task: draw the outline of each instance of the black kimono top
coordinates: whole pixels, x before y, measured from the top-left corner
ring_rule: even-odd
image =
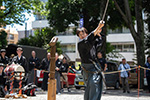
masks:
[[[78,46],[79,56],[80,54],[81,59],[81,63],[91,64],[92,63],[91,60],[95,61],[95,59],[97,56],[96,57],[97,49],[100,45],[101,47],[102,39],[98,36],[94,36],[94,32],[91,32],[87,37],[79,41]]]
[[[44,70],[49,71],[50,69],[49,68],[50,62],[51,61],[46,58],[44,58],[41,63],[41,69]]]
[[[23,56],[22,55],[20,59],[19,60],[18,56],[15,56],[12,60],[12,62],[16,63],[14,64],[19,64],[24,68],[26,73],[28,73],[28,64],[26,58]]]
[[[38,58],[36,56],[35,58],[31,57],[29,60],[29,71],[33,70],[35,68],[39,68],[40,64],[40,62]],[[35,65],[33,63],[34,61]]]

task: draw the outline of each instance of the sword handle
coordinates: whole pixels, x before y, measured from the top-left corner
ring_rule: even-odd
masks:
[[[98,26],[94,31],[94,36],[99,35],[97,36],[102,36],[99,34],[102,30],[103,25],[104,26],[105,21],[101,20]]]

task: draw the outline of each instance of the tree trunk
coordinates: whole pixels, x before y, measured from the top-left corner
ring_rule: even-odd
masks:
[[[143,66],[145,62],[145,56],[144,49],[145,51],[144,44],[144,28],[142,14],[142,0],[135,0],[135,12],[137,24],[137,34],[136,41],[137,55],[137,61],[138,63],[137,64],[141,66]],[[143,88],[144,86],[144,71],[145,70],[141,69],[140,74],[140,88]]]
[[[142,14],[142,0],[135,0],[135,11],[137,26],[137,33],[132,22],[132,18],[130,9],[129,5],[129,1],[128,0],[124,0],[125,11],[125,15],[124,13],[119,6],[116,1],[117,0],[113,0],[115,4],[116,7],[122,16],[124,20],[129,28],[133,38],[134,38],[134,39],[136,46],[137,61],[137,65],[143,66],[145,61],[144,44],[144,28]],[[140,72],[140,88],[143,88],[144,84],[144,72],[142,69]]]
[[[137,57],[137,62],[138,64],[137,65],[143,66],[145,61],[145,57],[143,45],[144,45],[144,43],[140,43],[143,41],[139,42],[141,41],[139,39],[137,43],[136,41],[136,51],[137,49],[136,53]],[[144,86],[144,70],[142,69],[140,69],[140,88],[142,89]]]
[[[84,22],[84,26],[88,31],[89,33],[90,31],[89,20],[90,18],[88,14],[88,11],[85,9],[83,9],[83,14]]]

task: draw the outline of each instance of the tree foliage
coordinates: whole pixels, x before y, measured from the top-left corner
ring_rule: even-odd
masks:
[[[54,30],[51,29],[47,27],[40,30],[40,29],[35,30],[34,34],[35,32],[35,35],[33,36],[29,36],[29,38],[24,38],[18,41],[18,44],[21,45],[35,46],[38,47],[47,48],[45,49],[49,48],[49,43],[52,38],[56,35]],[[59,54],[62,53],[61,47],[59,42],[55,45],[57,46],[57,50],[56,50]]]
[[[65,31],[67,27],[68,29],[69,24],[73,23],[76,27],[76,29],[79,25],[79,19],[83,17],[84,21],[84,27],[88,29],[89,32],[93,31],[97,26],[102,18],[106,4],[106,1],[108,0],[94,0],[94,2],[91,0],[49,0],[48,3],[49,4],[48,9],[49,12],[48,17],[49,22],[50,26],[59,31]],[[104,58],[107,52],[109,51],[113,51],[109,49],[111,48],[112,50],[112,47],[106,43],[106,39],[107,29],[113,29],[113,30],[119,27],[120,28],[124,27],[122,26],[127,26],[125,23],[125,22],[120,14],[115,7],[113,0],[110,0],[108,7],[108,9],[106,13],[105,22],[106,23],[103,29],[103,33],[102,31],[103,37],[103,41],[102,45],[101,52],[103,52]],[[133,14],[132,18],[134,23],[135,18],[134,9],[134,4],[133,0],[130,0],[130,4],[131,12]],[[122,7],[120,8],[124,8],[123,1],[121,0],[119,0],[119,5]],[[73,34],[75,33],[74,31]],[[108,51],[106,51],[107,49]],[[124,11],[125,13],[125,10]]]
[[[33,10],[37,8],[38,8],[38,4],[42,1],[38,0],[0,0],[0,7],[3,6],[6,8],[4,9],[0,9],[0,26],[3,25],[5,25],[15,23],[20,24],[26,20],[28,20],[25,18],[25,14],[23,13],[27,12],[30,13],[32,9]]]
[[[85,27],[90,31],[94,30],[98,24],[102,17],[106,3],[106,0],[94,0],[94,2],[91,0],[49,0],[48,5],[49,3],[48,10],[50,11],[48,15],[49,24],[53,27],[59,31],[65,31],[65,29],[69,27],[67,26],[72,23],[76,25],[77,27],[79,24],[79,20],[82,16],[84,19],[84,27]],[[107,25],[108,25],[110,29],[114,29],[118,27],[125,26],[126,26],[125,22],[124,22],[122,17],[116,9],[113,1],[111,0],[110,0],[107,13],[106,16],[107,21],[108,21]],[[134,4],[133,0],[130,0],[131,13],[134,15]],[[121,5],[121,8],[124,8],[123,1],[121,0],[119,0],[119,5]],[[133,22],[135,18],[133,15]]]
[[[142,13],[143,9],[142,4],[143,4],[143,0],[134,0],[135,10],[136,26],[136,30],[132,19],[132,14],[130,6],[130,0],[122,0],[124,5],[124,7],[125,13],[118,3],[118,0],[113,0],[115,5],[123,19],[130,30],[131,33],[136,45],[136,49],[137,61],[137,65],[139,65],[143,66],[145,62],[145,54],[144,50],[145,52],[144,43],[144,36],[145,34],[143,20],[143,11]],[[140,77],[141,77],[140,81],[141,85],[140,83],[140,88],[143,88],[144,84],[143,75],[144,77],[144,72],[142,69],[140,72]]]
[[[5,48],[7,44],[7,39],[6,41],[7,35],[7,34],[4,30],[0,30],[0,48]]]

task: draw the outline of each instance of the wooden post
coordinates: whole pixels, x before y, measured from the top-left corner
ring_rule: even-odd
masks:
[[[138,99],[139,97],[140,85],[140,66],[138,66]]]
[[[53,37],[51,40],[49,46],[50,44],[51,50],[51,56],[50,67],[49,65],[50,69],[50,73],[48,81],[48,94],[47,95],[48,99],[46,100],[56,100],[56,87],[55,72],[55,59],[56,47],[56,43],[58,39],[59,38]]]

